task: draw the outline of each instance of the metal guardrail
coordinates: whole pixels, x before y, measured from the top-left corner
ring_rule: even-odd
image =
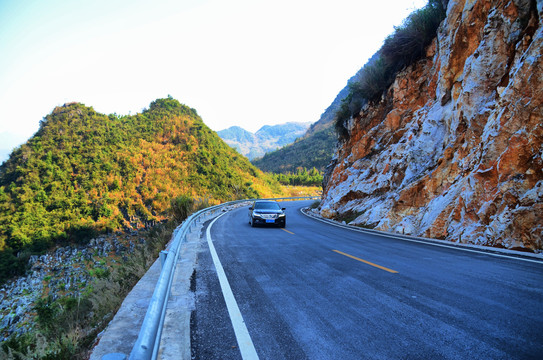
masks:
[[[197,222],[202,215],[212,212],[221,211],[226,207],[241,203],[259,200],[293,201],[300,200],[320,199],[320,196],[308,196],[306,197],[272,198],[264,199],[249,199],[233,201],[203,209],[191,215],[174,231],[173,240],[169,249],[147,311],[136,342],[130,354],[129,359],[134,360],[148,360],[157,358],[164,320],[174,272],[178,258],[180,246],[185,240],[188,232],[193,224]]]

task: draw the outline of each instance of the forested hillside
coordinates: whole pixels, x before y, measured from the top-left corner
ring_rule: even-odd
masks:
[[[91,237],[97,232],[136,228],[164,219],[172,198],[181,195],[206,198],[213,202],[244,198],[278,195],[281,190],[277,182],[257,169],[227,145],[206,126],[194,110],[171,98],[156,100],[142,113],[131,116],[103,115],[91,108],[75,102],[57,108],[42,120],[39,131],[25,144],[15,150],[0,168],[0,270],[3,276],[14,272],[25,262],[20,253],[16,266],[10,265],[21,250],[41,251],[63,241],[81,242]]]
[[[253,160],[252,163],[264,171],[278,173],[296,172],[296,168],[315,168],[321,172],[323,172],[325,168],[330,162],[337,139],[333,126],[330,124],[322,130],[297,140],[293,143],[273,152],[267,153],[261,158]]]

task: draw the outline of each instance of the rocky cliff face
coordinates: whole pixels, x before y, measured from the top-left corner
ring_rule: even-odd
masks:
[[[349,219],[354,224],[381,230],[483,245],[539,251],[543,246],[543,0],[461,0],[449,2],[446,18],[439,29],[437,37],[427,51],[427,57],[402,71],[379,103],[366,106],[348,124],[349,136],[341,143],[328,172],[320,210],[323,216]]]

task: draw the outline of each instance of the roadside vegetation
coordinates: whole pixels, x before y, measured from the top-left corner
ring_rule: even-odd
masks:
[[[95,257],[94,261],[82,263],[87,269],[92,280],[87,283],[79,296],[52,296],[47,286],[42,296],[34,305],[35,322],[32,330],[22,335],[12,336],[0,345],[0,358],[21,360],[26,359],[87,359],[98,333],[102,331],[117,311],[128,293],[137,282],[142,277],[157,258],[159,253],[171,238],[174,229],[193,212],[210,205],[206,199],[195,199],[184,195],[171,200],[171,205],[168,210],[169,218],[166,222],[156,225],[148,230],[143,230],[138,233],[138,238],[145,241],[135,241],[133,250],[130,255],[123,258],[112,253],[103,258]],[[54,274],[47,277],[46,281],[51,281]],[[96,262],[104,266],[99,268],[95,266]]]
[[[305,168],[299,167],[294,174],[290,172],[284,173],[269,173],[269,175],[281,184],[282,191],[286,197],[315,196],[320,196],[322,193],[322,187],[323,175],[315,168],[308,170]]]
[[[319,205],[320,207],[321,201],[322,200],[317,200],[313,202],[309,207],[309,208],[314,209],[318,209]]]
[[[298,168],[295,173],[287,172],[288,173],[269,174],[282,185],[303,186],[321,186],[323,179],[323,175],[315,168],[310,169],[309,171],[305,168]]]
[[[322,196],[322,186],[297,186],[283,185],[283,192],[285,193],[285,197],[293,197],[314,196]]]
[[[349,83],[349,93],[342,102],[340,109],[336,112],[335,127],[340,138],[348,138],[348,133],[345,122],[352,117],[357,116],[364,105],[368,103],[378,101],[393,82],[398,72],[407,66],[412,64],[425,56],[425,49],[435,37],[439,25],[446,15],[447,0],[430,0],[426,6],[411,13],[400,26],[396,27],[394,32],[386,38],[382,47],[359,72],[357,79]]]

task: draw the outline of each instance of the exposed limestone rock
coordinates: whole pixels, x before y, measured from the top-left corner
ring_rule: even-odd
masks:
[[[60,297],[71,297],[78,298],[87,285],[92,283],[93,276],[84,265],[87,261],[93,263],[92,269],[109,269],[103,260],[111,255],[128,255],[134,252],[134,240],[121,242],[115,235],[93,238],[85,247],[77,248],[68,246],[58,248],[54,251],[45,255],[37,256],[31,256],[29,260],[30,269],[27,276],[17,278],[4,284],[0,289],[0,341],[4,341],[13,334],[24,334],[34,327],[36,313],[34,307],[39,299],[50,295],[54,300]]]
[[[381,101],[365,108],[348,124],[349,138],[338,147],[333,166],[328,173],[320,214],[329,218],[349,212],[360,214],[351,224],[369,225],[382,230],[484,245],[533,250],[543,250],[543,26],[543,1],[515,0],[503,1],[465,0],[450,1],[446,18],[440,28],[437,37],[427,51],[427,57],[402,71]]]

